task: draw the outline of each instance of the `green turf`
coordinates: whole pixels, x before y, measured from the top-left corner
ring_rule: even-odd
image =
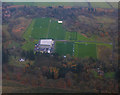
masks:
[[[29,40],[33,37],[31,36],[32,32],[32,28],[35,22],[35,21],[34,19],[27,29],[23,36],[23,38],[27,41],[23,44],[22,48],[27,51],[32,50],[34,49],[34,45],[37,43]]]
[[[51,40],[51,38],[55,40],[63,40],[65,37],[66,30],[63,28],[62,24],[58,24],[57,21],[53,20],[49,18],[38,18],[40,19],[35,19],[35,23],[32,28],[32,30],[31,37],[35,39],[39,39],[50,38]]]
[[[66,34],[65,39],[68,40],[77,40],[77,32],[66,32]]]
[[[64,29],[62,25],[63,24],[58,24],[58,22],[52,19],[48,18],[36,18],[38,19],[34,19],[32,22],[32,23],[28,28],[24,35],[25,40],[28,40],[32,38],[35,39],[41,39],[48,38],[52,39],[51,38],[55,40],[71,40],[82,41],[80,40],[84,41],[82,40],[87,41],[94,40],[94,39],[93,37],[89,38],[85,37],[79,33],[75,32],[70,32]]]
[[[52,6],[76,6],[87,7],[88,5],[88,3],[86,2],[9,2],[9,4],[16,5],[20,5],[33,6],[41,6],[39,7],[47,6],[45,7]]]
[[[90,2],[91,6],[94,8],[111,8],[111,6],[105,2]]]
[[[79,57],[90,57],[97,58],[96,44],[87,44],[75,43],[74,48],[74,56]]]
[[[45,38],[47,37],[48,32],[49,18],[38,18],[40,19],[35,19],[35,22],[32,28],[32,38],[36,39]]]
[[[78,43],[85,44],[96,44],[97,46],[100,45],[105,46],[111,49],[112,49],[113,46],[112,45],[107,43],[103,43],[91,42],[74,42],[76,43],[80,44]]]
[[[48,31],[48,36],[46,37],[51,38],[57,40],[61,40],[65,39],[65,35],[67,31],[63,28],[62,24],[58,24],[58,22],[53,20],[51,20],[51,21],[48,28],[49,32]]]
[[[22,47],[23,49],[27,51],[32,50],[34,50],[34,47],[36,43],[35,42],[31,42],[29,41],[25,43]]]
[[[29,41],[30,37],[31,39],[31,34],[33,26],[35,22],[35,20],[32,20],[32,22],[27,29],[23,36],[23,38],[27,41]]]
[[[33,6],[45,7],[54,6],[72,6],[70,7],[74,6],[87,7],[89,7],[88,2],[8,2],[9,4],[14,5],[20,5]],[[90,2],[90,3],[93,8],[111,8],[111,6],[105,2]],[[118,8],[118,3],[116,2],[109,2],[113,7],[114,8]]]
[[[65,55],[70,54],[68,55],[73,55],[73,43],[71,42],[56,42],[55,48],[57,53],[60,55]]]

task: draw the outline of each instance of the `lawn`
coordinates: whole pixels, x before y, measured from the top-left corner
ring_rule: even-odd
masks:
[[[75,43],[74,48],[74,56],[79,57],[90,57],[97,58],[97,55],[96,44],[86,44],[88,43],[84,44],[80,43]]]
[[[14,5],[20,5],[33,6],[45,7],[54,6],[72,6],[70,7],[74,6],[87,7],[89,7],[88,2],[8,2],[9,4]],[[105,2],[90,2],[90,3],[93,8],[98,8],[96,7],[101,8],[111,8],[111,6]],[[117,7],[118,3],[116,2],[109,2],[114,8],[118,8],[118,5]]]
[[[111,8],[111,6],[105,2],[90,2],[91,6],[94,8]]]
[[[75,43],[88,44],[96,44],[98,46],[105,46],[111,49],[112,49],[113,46],[111,45],[113,44],[103,43],[91,42],[75,42]]]
[[[88,7],[88,3],[86,2],[9,2],[9,4],[16,5],[20,5],[33,6],[47,7],[50,6],[77,6],[84,7]]]
[[[23,36],[23,37],[26,41],[30,41],[29,40],[31,37],[32,29],[35,22],[35,20],[32,20],[32,22],[28,27],[26,31]]]
[[[84,91],[80,90],[75,90],[60,88],[54,88],[46,87],[48,88],[44,87],[33,87],[29,85],[25,84],[27,85],[24,85],[19,82],[18,82],[11,80],[3,80],[2,83],[3,84],[2,87],[3,94],[6,93],[78,93],[79,91],[79,93]]]
[[[35,22],[32,28],[31,37],[35,39],[40,39],[40,38],[44,39],[42,38],[47,38],[48,30],[49,20],[51,19],[47,18],[38,18],[40,19],[35,19],[34,18]]]
[[[90,57],[97,58],[97,49],[96,44],[91,44],[83,43],[85,44],[81,43],[78,43],[74,42],[76,43],[68,42],[56,42],[55,49],[57,50],[55,50],[58,54],[64,56],[62,55],[67,55],[67,54],[77,57]]]
[[[31,50],[35,50],[34,49],[35,44],[38,44],[32,41],[28,41],[26,42],[25,43],[22,47],[23,49],[27,51]]]
[[[49,24],[48,31],[49,29],[48,36],[46,37],[51,38],[57,40],[61,40],[65,39],[65,36],[67,31],[63,28],[62,24],[58,24],[58,22],[54,20],[51,20],[51,23]]]
[[[49,18],[38,18],[40,19],[35,19],[35,22],[32,28],[31,38],[32,37],[34,39],[39,39],[50,38],[51,40],[51,38],[55,40],[63,40],[65,37],[66,30],[63,28],[62,24],[58,24],[57,21],[53,20]]]
[[[65,39],[68,40],[77,40],[77,32],[66,32],[66,34]]]
[[[32,32],[32,28],[35,22],[35,21],[34,19],[27,29],[23,36],[23,38],[27,41],[23,44],[22,48],[27,51],[32,50],[34,49],[34,45],[37,44],[29,39],[33,38],[31,36]]]
[[[55,48],[57,53],[60,55],[65,55],[70,54],[68,55],[73,55],[73,43],[71,42],[56,42]]]

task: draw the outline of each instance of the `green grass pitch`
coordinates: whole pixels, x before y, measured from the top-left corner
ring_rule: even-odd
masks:
[[[71,42],[56,42],[55,50],[57,54],[58,52],[58,54],[63,56],[69,54],[69,55],[73,55],[73,43]]]
[[[74,56],[79,57],[90,57],[97,58],[96,44],[85,44],[75,43],[74,48]]]

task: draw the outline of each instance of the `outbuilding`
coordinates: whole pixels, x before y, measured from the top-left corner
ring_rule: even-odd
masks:
[[[58,23],[62,24],[63,22],[64,21],[60,21],[59,19]]]
[[[21,59],[18,61],[23,62],[26,60],[21,58]]]

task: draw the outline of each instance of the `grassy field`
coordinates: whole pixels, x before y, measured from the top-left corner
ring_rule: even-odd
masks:
[[[31,37],[35,39],[46,38],[47,38],[48,30],[49,20],[51,19],[47,18],[43,19],[45,18],[43,18],[39,18],[41,19],[35,19],[35,22],[32,28],[31,26],[32,29],[30,30],[32,30]]]
[[[105,2],[92,2],[90,3],[93,8],[111,8],[110,5]]]
[[[31,38],[32,37],[34,39],[38,39],[43,38],[41,39],[47,38],[51,38],[56,40],[60,40],[65,39],[65,35],[66,31],[61,24],[58,24],[57,21],[53,20],[49,18],[38,18],[40,19],[35,19],[35,22],[32,28]]]
[[[9,4],[16,5],[21,5],[34,6],[44,7],[44,6],[48,7],[49,6],[76,6],[87,7],[88,5],[88,3],[86,2],[79,2],[81,3],[75,2],[27,2],[29,3],[23,2],[13,2]]]
[[[29,40],[33,37],[31,37],[32,33],[32,29],[35,22],[35,21],[34,19],[27,29],[23,36],[23,38],[27,41],[23,44],[22,48],[27,51],[35,49],[34,48],[34,46],[37,42],[33,40],[34,41]]]
[[[97,55],[96,44],[84,44],[76,43],[74,46],[74,56],[79,57],[90,57],[97,58]]]
[[[30,41],[29,40],[31,37],[32,29],[35,22],[34,18],[32,21],[32,22],[27,29],[23,36],[23,37],[26,41]]]
[[[55,48],[56,50],[55,51],[60,55],[65,55],[70,54],[68,55],[73,55],[73,43],[71,42],[56,42]]]
[[[77,40],[77,32],[66,32],[65,40]]]
[[[4,79],[2,81],[2,89],[3,93],[76,93],[80,92],[78,93],[82,92],[86,92],[86,90],[82,91],[84,90],[72,89],[62,88],[58,88],[44,87],[39,87],[41,86],[35,87],[34,86],[27,84],[22,84],[21,81],[15,82],[17,81],[12,80],[8,80]],[[57,82],[59,81],[57,80],[53,80]],[[23,76],[22,78],[24,79]]]
[[[62,89],[64,88],[61,89],[57,88],[53,88],[39,87],[33,87],[28,85],[24,85],[19,82],[17,82],[10,80],[3,80],[2,83],[2,89],[3,93],[2,91],[3,95],[5,93],[76,93],[85,92],[87,91],[79,90],[75,90],[69,89],[71,90],[67,89]]]
[[[72,6],[70,7],[75,6],[85,7],[89,7],[89,6],[88,2],[9,2],[9,4],[14,5],[20,5],[33,6],[45,7],[54,6]],[[91,6],[94,8],[111,8],[111,6],[106,2],[90,2]],[[116,2],[109,2],[112,6],[114,8],[118,8],[118,3]]]
[[[105,46],[112,49],[112,45],[111,44],[103,43],[90,42],[75,42],[75,43],[88,44],[96,44],[98,47],[98,45],[101,46]]]

